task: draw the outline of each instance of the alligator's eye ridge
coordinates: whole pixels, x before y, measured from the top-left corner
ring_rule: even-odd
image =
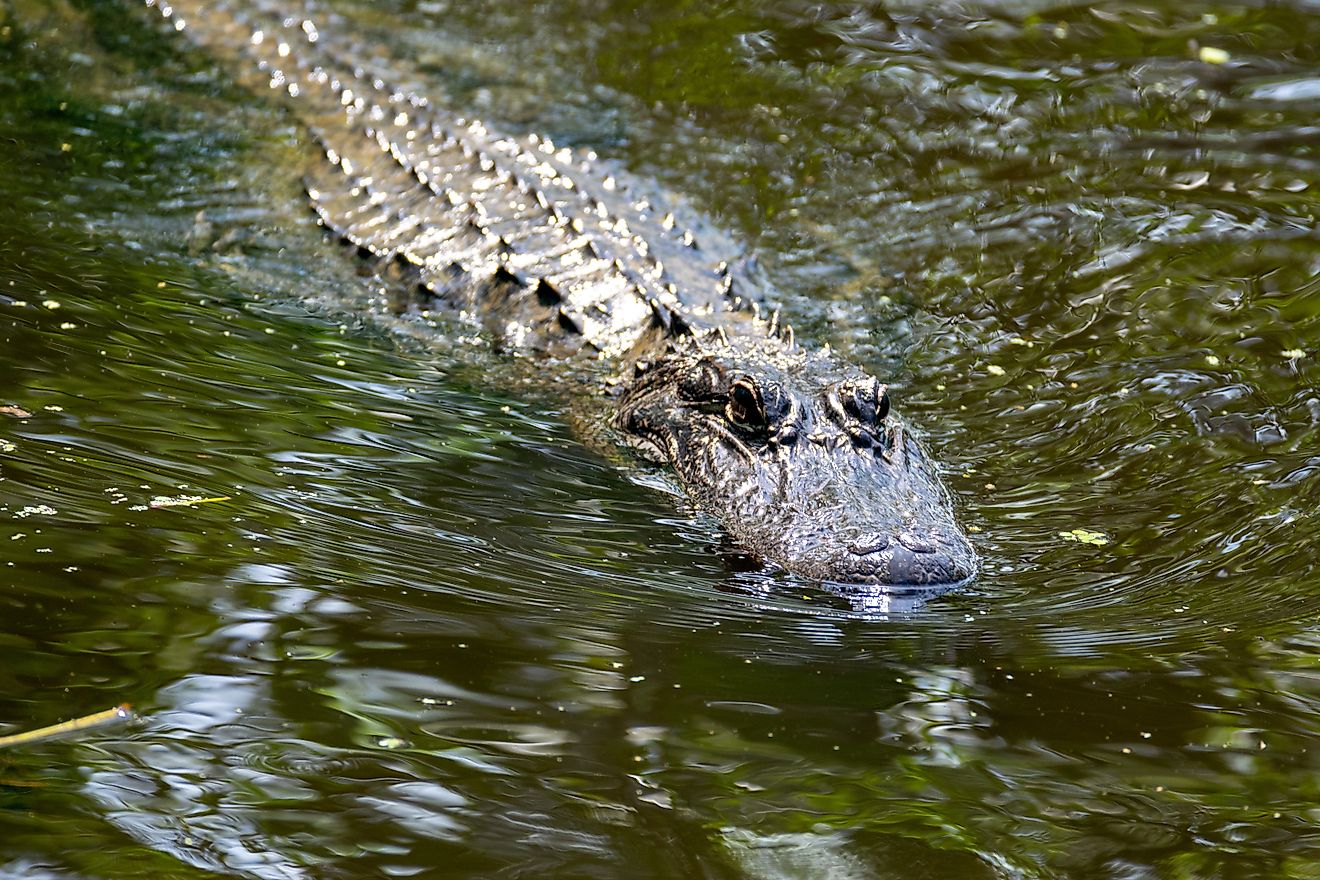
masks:
[[[886,419],[890,408],[890,401],[886,386],[873,379],[866,382],[853,384],[843,396],[843,405],[848,414],[862,424],[879,426]]]
[[[685,371],[679,383],[679,393],[683,399],[696,402],[721,401],[724,396],[723,390],[726,380],[721,367],[712,359],[704,358],[693,367]]]
[[[749,380],[744,378],[736,382],[729,391],[729,401],[726,410],[729,420],[738,426],[749,429],[764,429],[767,424],[766,413],[762,397],[756,386]]]

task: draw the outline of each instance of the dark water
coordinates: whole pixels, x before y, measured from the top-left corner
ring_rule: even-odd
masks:
[[[297,190],[304,136],[286,115],[243,91],[130,3],[5,0],[0,18],[0,403],[26,411],[0,417],[0,733],[133,703],[141,722],[0,754],[0,875],[43,878],[360,877],[1320,877],[1320,392],[1320,8],[1310,3],[946,3],[336,2],[333,8],[455,106],[596,150],[660,185],[746,242],[774,278],[799,331],[885,374],[943,462],[985,564],[976,584],[912,610],[841,595],[772,572],[730,573],[713,526],[574,439],[573,416],[529,372],[453,332],[404,337],[352,309],[375,290],[314,228]],[[229,498],[188,507],[150,507],[155,496]]]

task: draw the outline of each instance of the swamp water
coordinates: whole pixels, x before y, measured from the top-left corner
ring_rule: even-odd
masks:
[[[716,528],[646,484],[647,471],[605,460],[574,439],[571,413],[537,392],[528,371],[443,326],[436,340],[402,335],[352,309],[376,289],[317,229],[298,191],[305,136],[279,108],[245,92],[130,2],[5,0],[0,11],[0,503],[0,734],[132,702],[141,722],[0,754],[0,876],[65,878],[606,877],[1320,877],[1320,391],[1320,9],[1311,3],[1049,3],[465,2],[333,2],[346,27],[414,65],[429,93],[463,111],[600,151],[742,239],[764,265],[801,337],[831,344],[884,377],[941,462],[984,562],[975,584],[916,606],[727,566]]]

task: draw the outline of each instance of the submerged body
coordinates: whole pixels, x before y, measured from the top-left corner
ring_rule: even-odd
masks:
[[[394,89],[306,16],[261,3],[144,0],[174,26],[218,56],[237,62],[233,73],[248,84],[279,93],[308,128],[321,154],[305,181],[308,195],[321,223],[372,261],[406,296],[400,308],[448,306],[473,318],[500,347],[556,358],[595,357],[616,363],[618,381],[610,383],[619,441],[671,468],[690,497],[748,551],[799,575],[831,582],[927,587],[962,583],[975,573],[976,557],[954,518],[952,503],[926,454],[891,411],[886,387],[857,367],[798,344],[791,329],[761,312],[753,284],[728,261],[708,253],[691,230],[586,157],[539,138],[499,136],[480,123],[452,117],[416,94]]]

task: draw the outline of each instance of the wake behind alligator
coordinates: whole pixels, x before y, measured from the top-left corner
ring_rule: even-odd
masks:
[[[840,583],[933,587],[963,582],[975,574],[976,556],[955,519],[952,502],[926,453],[892,410],[886,385],[823,349],[803,347],[776,315],[763,315],[752,284],[734,265],[708,256],[691,230],[586,157],[535,136],[511,137],[448,113],[417,94],[394,88],[363,64],[357,51],[307,16],[262,3],[146,0],[177,30],[233,66],[232,75],[257,89],[277,94],[311,133],[322,159],[306,178],[307,195],[322,224],[368,259],[404,296],[400,308],[451,308],[473,319],[502,348],[550,358],[601,358],[617,364],[617,381],[608,382],[617,441],[672,469],[688,496],[750,553],[807,578]]]

